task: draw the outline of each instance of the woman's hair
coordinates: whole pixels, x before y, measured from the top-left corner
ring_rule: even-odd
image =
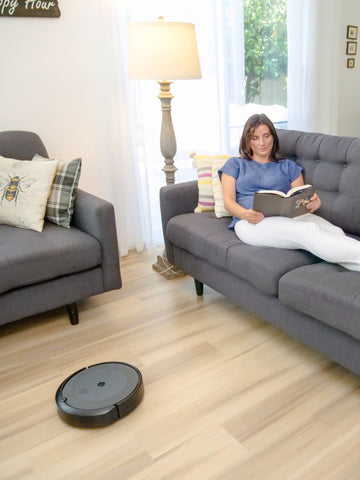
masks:
[[[276,154],[279,148],[279,141],[277,133],[275,128],[273,124],[269,118],[264,114],[254,114],[249,118],[245,124],[240,142],[239,150],[240,156],[250,159],[252,158],[253,153],[250,147],[250,141],[255,129],[256,128],[261,125],[267,125],[274,140],[273,145],[270,156],[270,161],[277,161]]]

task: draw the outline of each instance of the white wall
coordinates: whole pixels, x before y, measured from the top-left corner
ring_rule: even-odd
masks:
[[[342,7],[341,27],[343,34],[343,40],[341,62],[339,66],[339,93],[338,116],[338,135],[355,136],[360,137],[360,0],[342,0]],[[359,27],[357,44],[358,42],[357,54],[355,57],[355,68],[351,69],[347,67],[347,58],[351,58],[346,53],[346,45],[347,41],[346,37],[348,25],[354,25]]]
[[[98,106],[93,97],[95,81],[102,66],[96,53],[98,49],[98,38],[103,39],[109,26],[102,25],[97,10],[97,0],[60,0],[61,17],[57,19],[49,18],[0,18],[1,71],[0,76],[0,130],[28,130],[37,132],[44,142],[50,156],[54,156],[68,160],[78,156],[83,158],[83,166],[80,185],[84,188],[94,186],[91,190],[96,193],[96,149],[92,139],[95,130]],[[104,58],[107,54],[106,48],[103,53]],[[94,167],[87,168],[87,164]]]

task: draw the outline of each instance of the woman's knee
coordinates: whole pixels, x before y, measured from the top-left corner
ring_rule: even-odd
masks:
[[[234,230],[239,239],[246,243],[249,243],[248,240],[253,237],[253,229],[254,225],[250,224],[246,221],[245,220],[241,220],[235,224]]]

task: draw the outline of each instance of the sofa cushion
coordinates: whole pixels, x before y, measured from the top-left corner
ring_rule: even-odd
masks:
[[[176,245],[224,270],[228,271],[247,281],[266,294],[276,296],[278,292],[278,284],[281,277],[290,270],[319,261],[318,258],[307,252],[300,250],[289,250],[266,247],[256,247],[245,244],[239,240],[234,231],[227,228],[232,219],[226,218],[216,218],[214,212],[182,214],[174,217],[168,222],[166,236]]]
[[[360,340],[360,273],[347,270],[336,264],[331,264],[324,262],[316,265],[305,266],[287,273],[281,278],[279,286],[279,298],[282,303],[297,311],[311,316]]]
[[[91,236],[75,228],[66,229],[46,221],[42,233],[31,230],[20,230],[15,227],[0,224],[0,293],[19,287],[45,281],[73,273],[87,270],[101,264],[101,248],[99,242]]]

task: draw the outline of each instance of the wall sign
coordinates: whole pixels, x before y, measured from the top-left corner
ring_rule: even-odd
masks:
[[[60,17],[61,13],[58,4],[58,0],[0,0],[0,17]]]

